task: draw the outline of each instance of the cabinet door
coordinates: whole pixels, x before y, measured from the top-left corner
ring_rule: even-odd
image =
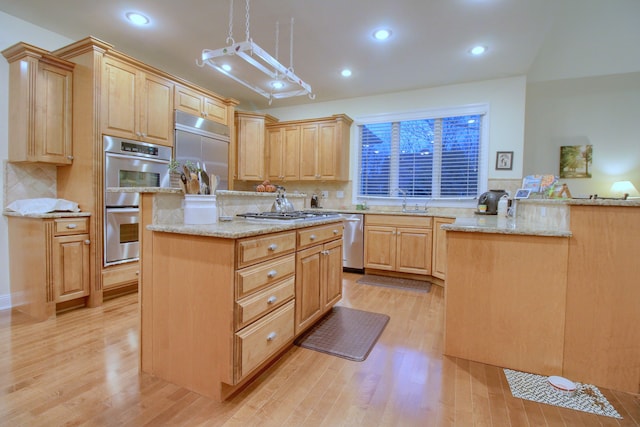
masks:
[[[207,119],[226,125],[228,125],[227,109],[225,105],[219,101],[207,98],[204,98],[204,114]]]
[[[446,231],[440,229],[443,224],[452,224],[455,220],[451,218],[434,218],[433,247],[432,270],[432,276],[445,280],[446,276]]]
[[[410,273],[426,275],[430,274],[431,266],[432,231],[430,230],[411,228],[398,228],[396,232],[397,239],[396,256],[396,271]]]
[[[35,139],[37,161],[59,164],[71,164],[72,160],[72,71],[65,70],[46,64],[40,64],[38,76],[37,90]]]
[[[140,102],[140,121],[139,138],[148,142],[170,146],[173,146],[173,83],[169,80],[156,76],[147,74],[141,79]]]
[[[338,172],[340,160],[336,142],[336,123],[323,123],[318,125],[318,147],[317,162],[319,179],[326,180],[334,180],[338,178]]]
[[[317,170],[318,144],[318,125],[304,125],[301,127],[300,144],[300,180],[315,180],[319,178]]]
[[[321,289],[322,285],[321,276],[321,269],[322,245],[318,245],[298,252],[296,256],[296,299],[295,305],[296,335],[309,326],[320,316],[323,306],[321,299]]]
[[[299,179],[300,175],[300,126],[288,126],[283,129],[282,159],[284,180],[294,181]]]
[[[201,117],[204,115],[204,96],[201,94],[185,87],[176,85],[174,99],[175,108],[184,112]]]
[[[263,119],[250,117],[238,117],[237,128],[238,136],[237,140],[238,148],[238,179],[245,180],[263,180],[265,175],[264,172],[264,157],[265,153],[264,146],[265,132]]]
[[[284,170],[282,152],[283,154],[283,130],[279,128],[274,129],[269,129],[267,132],[267,140],[265,162],[267,166],[267,175],[269,179],[275,181],[284,179]]]
[[[111,135],[136,139],[136,134],[137,93],[136,78],[137,72],[136,68],[126,64],[122,63],[106,57],[104,67],[102,93],[102,126],[104,133]]]
[[[342,260],[342,239],[331,242],[324,245],[322,263],[323,284],[322,288],[323,294],[322,298],[323,306],[323,311],[327,311],[341,299],[342,295],[342,275],[343,271]]]
[[[365,267],[383,270],[395,270],[396,254],[396,231],[395,227],[377,226],[365,226]]]
[[[90,281],[89,260],[90,247],[88,234],[81,234],[59,237],[55,237],[52,254],[54,284],[55,302],[57,303],[66,301],[89,295],[89,285]]]

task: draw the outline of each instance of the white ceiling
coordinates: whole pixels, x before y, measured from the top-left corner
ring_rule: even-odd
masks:
[[[533,68],[541,79],[553,77],[549,69],[557,68],[558,77],[566,77],[564,66],[576,51],[575,47],[589,37],[599,37],[599,45],[627,43],[633,50],[632,60],[625,67],[640,70],[636,44],[640,38],[640,1],[634,0],[422,0],[374,1],[370,0],[253,0],[250,5],[250,31],[252,40],[275,56],[275,24],[280,21],[279,59],[289,66],[289,20],[295,18],[293,62],[296,74],[312,86],[317,100],[301,97],[273,101],[272,107],[286,106],[410,90],[414,89],[527,74]],[[223,95],[238,99],[243,109],[264,109],[269,107],[267,100],[208,67],[200,68],[195,65],[202,50],[225,47],[229,24],[229,0],[113,0],[100,2],[83,0],[0,0],[0,10],[75,40],[91,35],[113,44],[115,48],[152,65]],[[243,41],[245,36],[245,0],[235,0],[233,28],[235,41]],[[124,18],[124,13],[131,10],[141,11],[151,18],[153,24],[145,28],[132,27]],[[393,32],[392,38],[384,44],[373,42],[372,31],[379,27],[390,27]],[[480,58],[470,56],[467,50],[477,44],[489,46],[488,54]],[[352,68],[353,76],[347,80],[339,75],[343,67]],[[600,37],[604,31],[607,35],[603,42]]]

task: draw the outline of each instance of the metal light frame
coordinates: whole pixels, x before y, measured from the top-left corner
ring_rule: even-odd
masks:
[[[232,37],[233,19],[233,0],[231,0],[230,13],[229,34],[227,38],[228,46],[214,50],[203,49],[200,62],[196,59],[196,64],[200,67],[207,65],[257,93],[268,99],[270,104],[273,99],[277,99],[307,95],[311,99],[316,99],[310,86],[294,73],[293,66],[286,67],[254,42],[249,35],[249,0],[247,0],[246,27],[246,40],[241,42],[235,42]],[[286,79],[287,82],[297,85],[297,89],[284,92],[267,91],[225,70],[214,59],[226,56],[237,56],[263,73],[273,80]],[[291,36],[291,63],[292,61],[293,23],[292,19]],[[278,44],[276,39],[276,53]]]

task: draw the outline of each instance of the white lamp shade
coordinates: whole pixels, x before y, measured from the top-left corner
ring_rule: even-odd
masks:
[[[636,188],[631,181],[618,181],[613,184],[610,191],[615,194],[623,195],[626,194],[633,197],[639,196],[640,194]]]

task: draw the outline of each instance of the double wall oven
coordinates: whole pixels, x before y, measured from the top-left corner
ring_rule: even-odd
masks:
[[[169,187],[168,165],[173,150],[169,147],[109,136],[103,136],[104,154],[104,262],[105,266],[139,260],[139,195],[136,191],[132,193],[122,192],[106,192],[106,188],[117,187]]]

